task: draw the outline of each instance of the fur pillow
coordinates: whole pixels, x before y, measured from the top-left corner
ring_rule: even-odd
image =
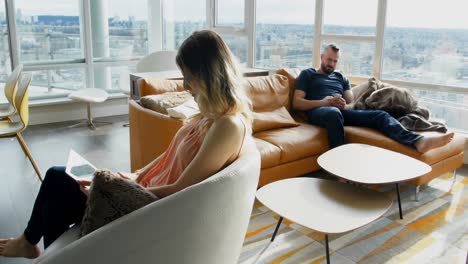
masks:
[[[148,95],[141,98],[140,101],[141,105],[144,107],[163,114],[168,114],[167,109],[175,107],[184,103],[190,99],[194,97],[187,91],[181,92],[169,92],[161,94],[153,95]]]
[[[118,176],[114,176],[112,172],[108,170],[96,170],[89,192],[89,195],[85,212],[80,228],[80,235],[83,236],[115,220],[158,199],[154,194],[148,191],[143,187],[135,182],[130,180],[126,180]]]

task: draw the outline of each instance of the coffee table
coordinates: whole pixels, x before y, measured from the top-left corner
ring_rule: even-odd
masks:
[[[392,199],[382,193],[368,189],[334,181],[312,178],[302,177],[282,180],[271,183],[263,187],[258,190],[256,196],[259,201],[274,212],[280,215],[280,218],[270,241],[274,241],[275,237],[284,217],[296,223],[325,234],[325,240],[327,263],[330,263],[328,234],[343,233],[363,226],[373,221],[383,215],[392,206]]]
[[[403,219],[400,194],[399,183],[408,180],[419,177],[429,172],[433,169],[425,163],[411,157],[389,150],[365,144],[346,144],[330,150],[319,156],[318,163],[323,169],[336,176],[345,179],[349,181],[366,184],[384,184],[395,183],[399,208],[400,219]]]

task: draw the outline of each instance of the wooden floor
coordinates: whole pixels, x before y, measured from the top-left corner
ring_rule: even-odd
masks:
[[[99,168],[107,168],[117,171],[130,171],[129,128],[122,125],[128,122],[128,116],[119,116],[110,118],[100,118],[99,120],[112,122],[112,125],[98,125],[98,130],[92,131],[85,126],[70,128],[75,122],[68,122],[34,126],[28,127],[23,136],[44,177],[48,167],[58,165],[66,165],[69,150],[72,148]],[[23,152],[16,138],[0,138],[0,238],[16,237],[23,232],[28,220],[40,183],[31,164]],[[8,264],[31,263],[31,260],[17,259],[9,259],[0,257],[0,264]]]
[[[75,150],[99,168],[107,168],[117,171],[129,171],[130,167],[129,144],[129,129],[122,125],[128,122],[128,116],[118,116],[116,117],[98,119],[104,121],[111,121],[112,125],[99,126],[96,131],[88,130],[86,126],[70,128],[75,122],[69,122],[34,126],[28,127],[23,136],[43,175],[49,167],[56,165],[65,165],[70,147]],[[30,214],[40,183],[36,176],[32,166],[15,138],[0,138],[0,238],[5,238],[18,236],[23,232]],[[22,259],[8,259],[0,257],[0,264],[8,264],[31,263],[31,261]],[[468,176],[468,166],[466,165],[458,170],[458,175]]]

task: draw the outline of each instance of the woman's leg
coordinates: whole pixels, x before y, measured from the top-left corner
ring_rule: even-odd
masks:
[[[62,234],[69,229],[70,225],[81,222],[86,206],[87,197],[80,189],[79,184],[71,177],[66,174],[65,167],[51,167],[48,171],[39,191],[30,220],[24,232],[26,239],[32,244],[37,244],[43,235],[44,237],[44,245],[46,248],[56,239]]]
[[[15,248],[12,246],[21,239],[27,241],[31,246],[35,246],[40,240],[44,236],[44,244],[46,248],[63,233],[68,230],[70,225],[80,222],[85,211],[87,198],[85,194],[81,192],[80,188],[74,179],[66,174],[64,167],[52,167],[47,172],[36,199],[29,222],[22,236],[13,240],[6,240],[0,241],[0,255],[8,256],[29,257],[19,254],[15,254]]]

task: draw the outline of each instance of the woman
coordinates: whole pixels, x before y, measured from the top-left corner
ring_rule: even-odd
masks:
[[[184,88],[193,95],[200,109],[200,115],[195,117],[177,132],[166,152],[142,169],[133,174],[118,173],[122,178],[133,178],[159,198],[163,198],[204,180],[230,164],[237,158],[245,145],[252,144],[250,124],[250,104],[238,82],[239,73],[231,52],[219,35],[211,31],[200,31],[192,34],[180,47],[176,61],[184,76]],[[0,256],[34,258],[40,255],[38,243],[43,236],[46,248],[73,224],[81,222],[86,207],[87,193],[90,181],[77,182],[65,173],[64,167],[54,167],[49,169],[41,186],[28,224],[23,234],[17,238],[0,240]]]

